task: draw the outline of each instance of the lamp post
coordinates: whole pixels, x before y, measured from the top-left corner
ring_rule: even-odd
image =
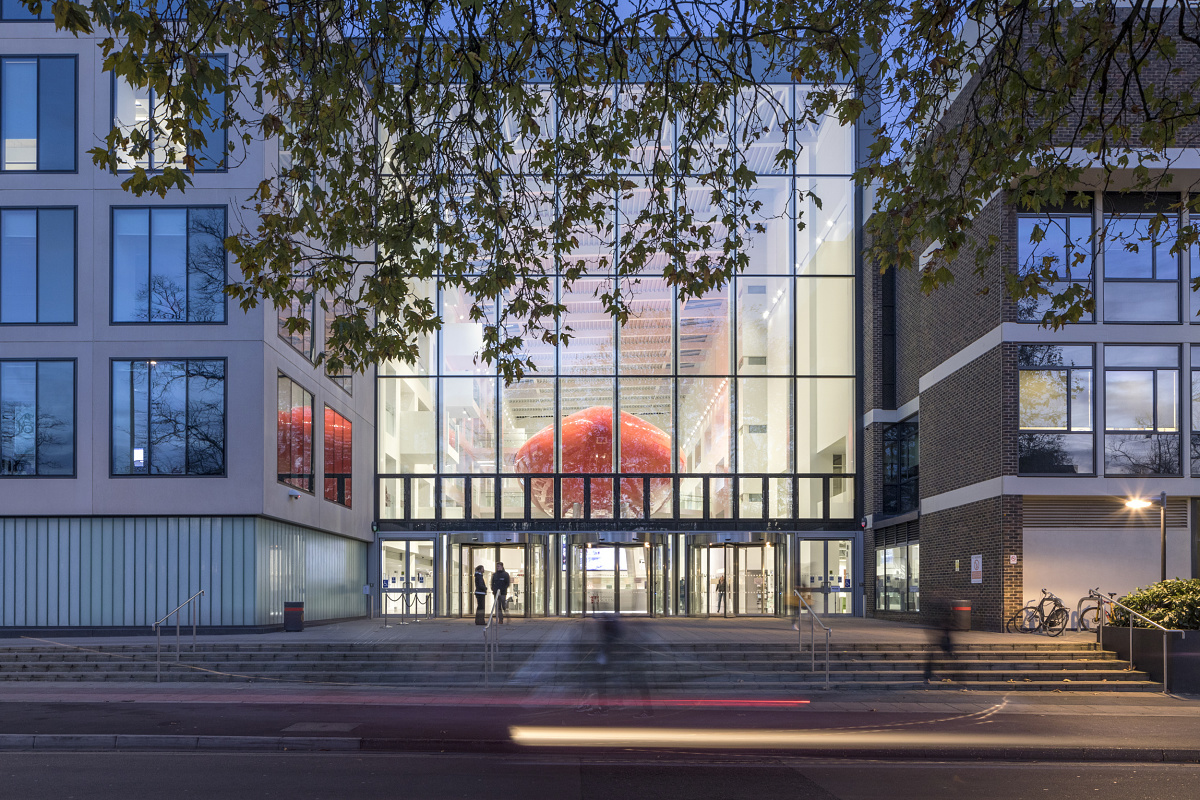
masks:
[[[1167,576],[1166,561],[1166,537],[1165,508],[1167,495],[1164,490],[1157,499],[1160,509],[1160,581],[1165,581]],[[1149,507],[1153,501],[1145,500],[1138,498],[1132,498],[1126,501],[1125,505],[1132,509],[1141,509]]]

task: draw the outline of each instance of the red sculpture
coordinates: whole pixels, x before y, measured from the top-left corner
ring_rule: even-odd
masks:
[[[565,475],[569,473],[612,473],[613,429],[613,408],[605,406],[594,406],[561,419],[562,455],[561,472]],[[631,414],[621,412],[621,473],[670,473],[672,469],[671,436],[656,426]],[[534,435],[516,452],[514,465],[517,472],[552,473],[555,465],[554,432],[552,424]],[[613,517],[612,479],[593,479],[591,489],[591,517]],[[622,516],[642,517],[644,480],[640,479],[621,479]],[[573,506],[578,503],[582,509],[584,501],[584,479],[563,478],[562,485],[562,516],[570,516]],[[533,504],[544,513],[553,514],[554,484],[550,479],[532,479],[531,494]],[[671,480],[664,478],[650,480],[650,510],[652,514],[670,500]]]

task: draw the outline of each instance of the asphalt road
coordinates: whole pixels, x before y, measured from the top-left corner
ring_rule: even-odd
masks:
[[[5,702],[0,705],[0,735],[113,735],[151,737],[334,737],[364,750],[405,752],[438,751],[527,754],[531,752],[599,753],[634,749],[658,752],[713,752],[784,755],[886,755],[898,757],[1006,758],[1033,748],[1102,748],[1114,750],[1098,757],[1135,759],[1118,751],[1133,748],[1200,748],[1200,715],[1190,708],[1149,707],[1113,708],[1103,716],[1062,706],[1042,715],[1028,707],[1014,714],[1003,697],[981,710],[954,710],[949,704],[937,713],[872,710],[841,711],[815,710],[809,706],[696,708],[656,704],[653,716],[644,716],[636,698],[603,714],[581,713],[574,702],[533,704],[516,698],[507,706],[497,697],[491,703],[398,705],[230,702]],[[1184,762],[1192,757],[1182,756],[1165,759]]]
[[[129,800],[146,798],[242,800],[251,798],[367,800],[449,800],[457,798],[496,800],[595,800],[606,798],[658,800],[768,800],[776,797],[791,800],[1027,800],[1041,797],[1065,800],[1192,800],[1200,795],[1200,766],[1050,763],[960,763],[840,761],[831,762],[776,758],[722,763],[720,758],[535,757],[515,755],[363,754],[312,754],[38,753],[0,753],[0,797],[25,800]]]

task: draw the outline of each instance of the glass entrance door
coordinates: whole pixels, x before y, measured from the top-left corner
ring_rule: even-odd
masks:
[[[772,615],[776,613],[777,601],[777,569],[775,548],[769,544],[712,544],[692,547],[690,562],[691,581],[690,612],[695,615],[723,616]]]
[[[430,540],[413,540],[409,541],[381,541],[381,593],[384,610],[389,614],[409,614],[424,615],[433,613],[435,561],[434,554],[434,542]]]
[[[734,610],[737,615],[773,615],[775,611],[775,570],[772,561],[773,548],[755,545],[743,545],[736,548],[735,580],[734,589]]]
[[[853,614],[852,567],[852,540],[800,540],[798,544],[796,569],[797,587],[804,599],[816,614]]]
[[[650,614],[650,601],[655,591],[651,551],[649,547],[641,545],[585,545],[573,544],[572,549],[572,613],[596,614],[605,613]]]
[[[526,564],[526,545],[463,544],[453,546],[460,549],[459,557],[454,560],[459,566],[457,585],[459,616],[473,615],[475,606],[473,574],[477,566],[484,566],[484,579],[490,595],[492,577],[495,573],[497,564],[502,562],[511,579],[507,596],[508,604],[508,613],[514,616],[529,616],[531,606]]]

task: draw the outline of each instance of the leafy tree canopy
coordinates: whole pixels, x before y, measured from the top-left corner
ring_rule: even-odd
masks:
[[[335,371],[387,358],[413,359],[419,337],[441,324],[422,284],[432,278],[480,298],[502,298],[499,321],[486,320],[483,301],[469,315],[486,324],[483,354],[513,380],[532,366],[522,356],[522,340],[568,341],[571,331],[557,327],[556,269],[568,284],[592,270],[609,267],[620,279],[601,297],[607,310],[624,322],[631,285],[647,270],[660,270],[685,299],[721,285],[746,265],[745,238],[762,221],[754,175],[741,155],[774,128],[814,124],[829,114],[862,135],[856,177],[867,189],[867,264],[918,270],[926,291],[953,281],[955,270],[984,270],[999,257],[997,236],[974,228],[976,214],[999,191],[1011,192],[1031,212],[1072,206],[1081,190],[1187,190],[1173,165],[1197,134],[1200,28],[1195,5],[1183,2],[1050,2],[1046,0],[783,0],[582,2],[565,0],[54,0],[57,27],[99,36],[105,67],[130,84],[155,90],[159,111],[143,125],[116,127],[91,155],[109,171],[169,142],[162,170],[133,169],[123,186],[138,195],[188,187],[198,147],[226,127],[231,165],[245,156],[252,142],[278,136],[284,159],[241,208],[243,225],[226,242],[244,277],[227,290],[247,307],[266,300],[284,309],[316,301],[338,309],[327,358]],[[1090,286],[1054,284],[1078,255],[1051,254],[1008,271],[1007,288],[1017,301],[1056,295],[1044,322],[1056,325],[1079,318],[1093,303]],[[763,78],[808,84],[790,121],[777,122]],[[614,221],[611,198],[637,189],[649,199]],[[580,256],[588,243],[615,243],[605,257]],[[1196,229],[1181,226],[1178,247],[1191,246]],[[288,325],[302,330],[309,322],[299,313]],[[228,54],[227,69],[207,55]]]

